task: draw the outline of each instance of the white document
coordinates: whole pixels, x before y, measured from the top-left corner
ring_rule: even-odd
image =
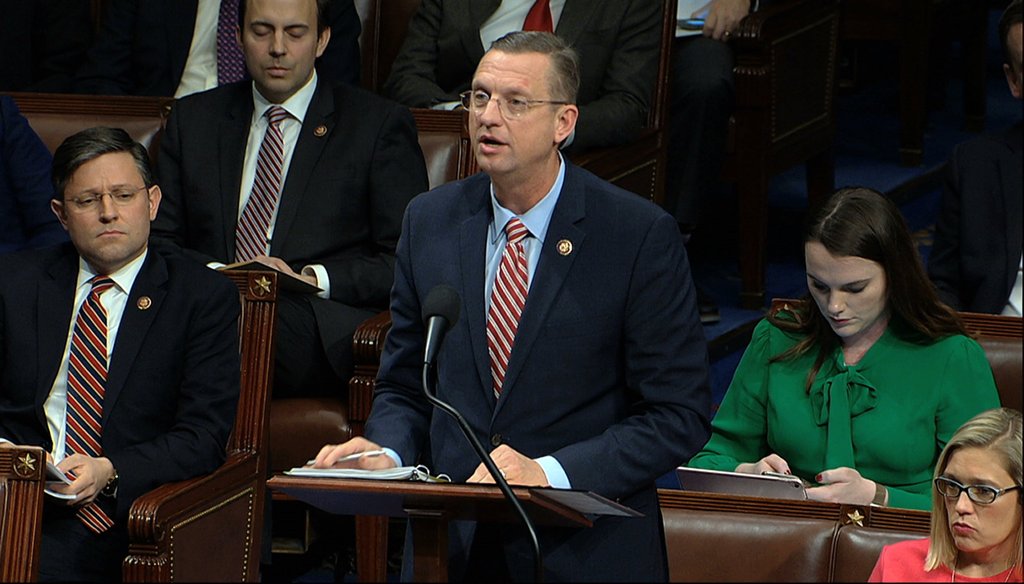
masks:
[[[46,486],[43,493],[58,499],[71,500],[77,499],[76,495],[58,493],[51,488],[63,484],[71,484],[72,481],[51,462],[47,460],[47,477]]]
[[[339,468],[319,469],[307,467],[297,467],[285,472],[287,475],[303,477],[336,478],[354,478],[380,480],[406,480],[412,478],[416,467],[410,466],[376,470]]]

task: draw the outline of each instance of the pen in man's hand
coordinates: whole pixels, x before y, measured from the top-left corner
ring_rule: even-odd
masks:
[[[385,451],[381,449],[376,450],[362,451],[348,455],[336,460],[334,464],[356,460],[362,457],[372,457],[385,454]],[[312,459],[307,462],[307,467],[315,463],[315,459]]]

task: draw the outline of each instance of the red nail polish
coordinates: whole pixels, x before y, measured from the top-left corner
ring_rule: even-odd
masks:
[[[817,474],[815,477],[815,481],[819,483],[823,482],[822,481],[822,474]]]

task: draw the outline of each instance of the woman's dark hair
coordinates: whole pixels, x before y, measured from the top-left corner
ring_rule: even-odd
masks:
[[[956,312],[940,301],[933,285],[926,274],[904,218],[895,204],[877,191],[861,187],[840,189],[809,215],[804,243],[819,242],[831,255],[839,257],[858,257],[876,262],[882,267],[886,280],[886,301],[890,316],[889,326],[897,336],[910,342],[928,344],[945,337],[966,332]],[[797,358],[817,349],[817,357],[807,379],[807,388],[811,385],[825,359],[839,345],[840,340],[808,294],[793,312],[769,315],[769,320],[780,329],[805,335],[803,339],[786,351],[771,358],[773,362]]]

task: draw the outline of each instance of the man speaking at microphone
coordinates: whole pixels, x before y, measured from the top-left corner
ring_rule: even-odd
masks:
[[[642,512],[643,518],[600,518],[589,528],[539,528],[546,580],[666,580],[667,568],[655,480],[696,453],[708,438],[710,394],[707,382],[707,353],[684,247],[674,219],[649,201],[608,184],[561,157],[558,146],[573,131],[577,118],[578,61],[573,50],[551,33],[516,32],[497,40],[478,65],[470,91],[463,94],[476,159],[484,172],[421,195],[411,203],[404,218],[391,301],[392,328],[386,342],[365,437],[322,448],[314,466],[327,468],[344,455],[383,447],[389,456],[361,457],[354,464],[365,469],[422,464],[459,482],[493,482],[454,420],[433,410],[421,387],[426,328],[420,315],[425,298],[437,286],[451,286],[461,298],[461,319],[455,322],[437,356],[437,394],[464,416],[481,442],[492,445],[491,458],[511,484],[589,490]],[[449,578],[526,579],[533,575],[533,551],[521,524],[450,523]]]

